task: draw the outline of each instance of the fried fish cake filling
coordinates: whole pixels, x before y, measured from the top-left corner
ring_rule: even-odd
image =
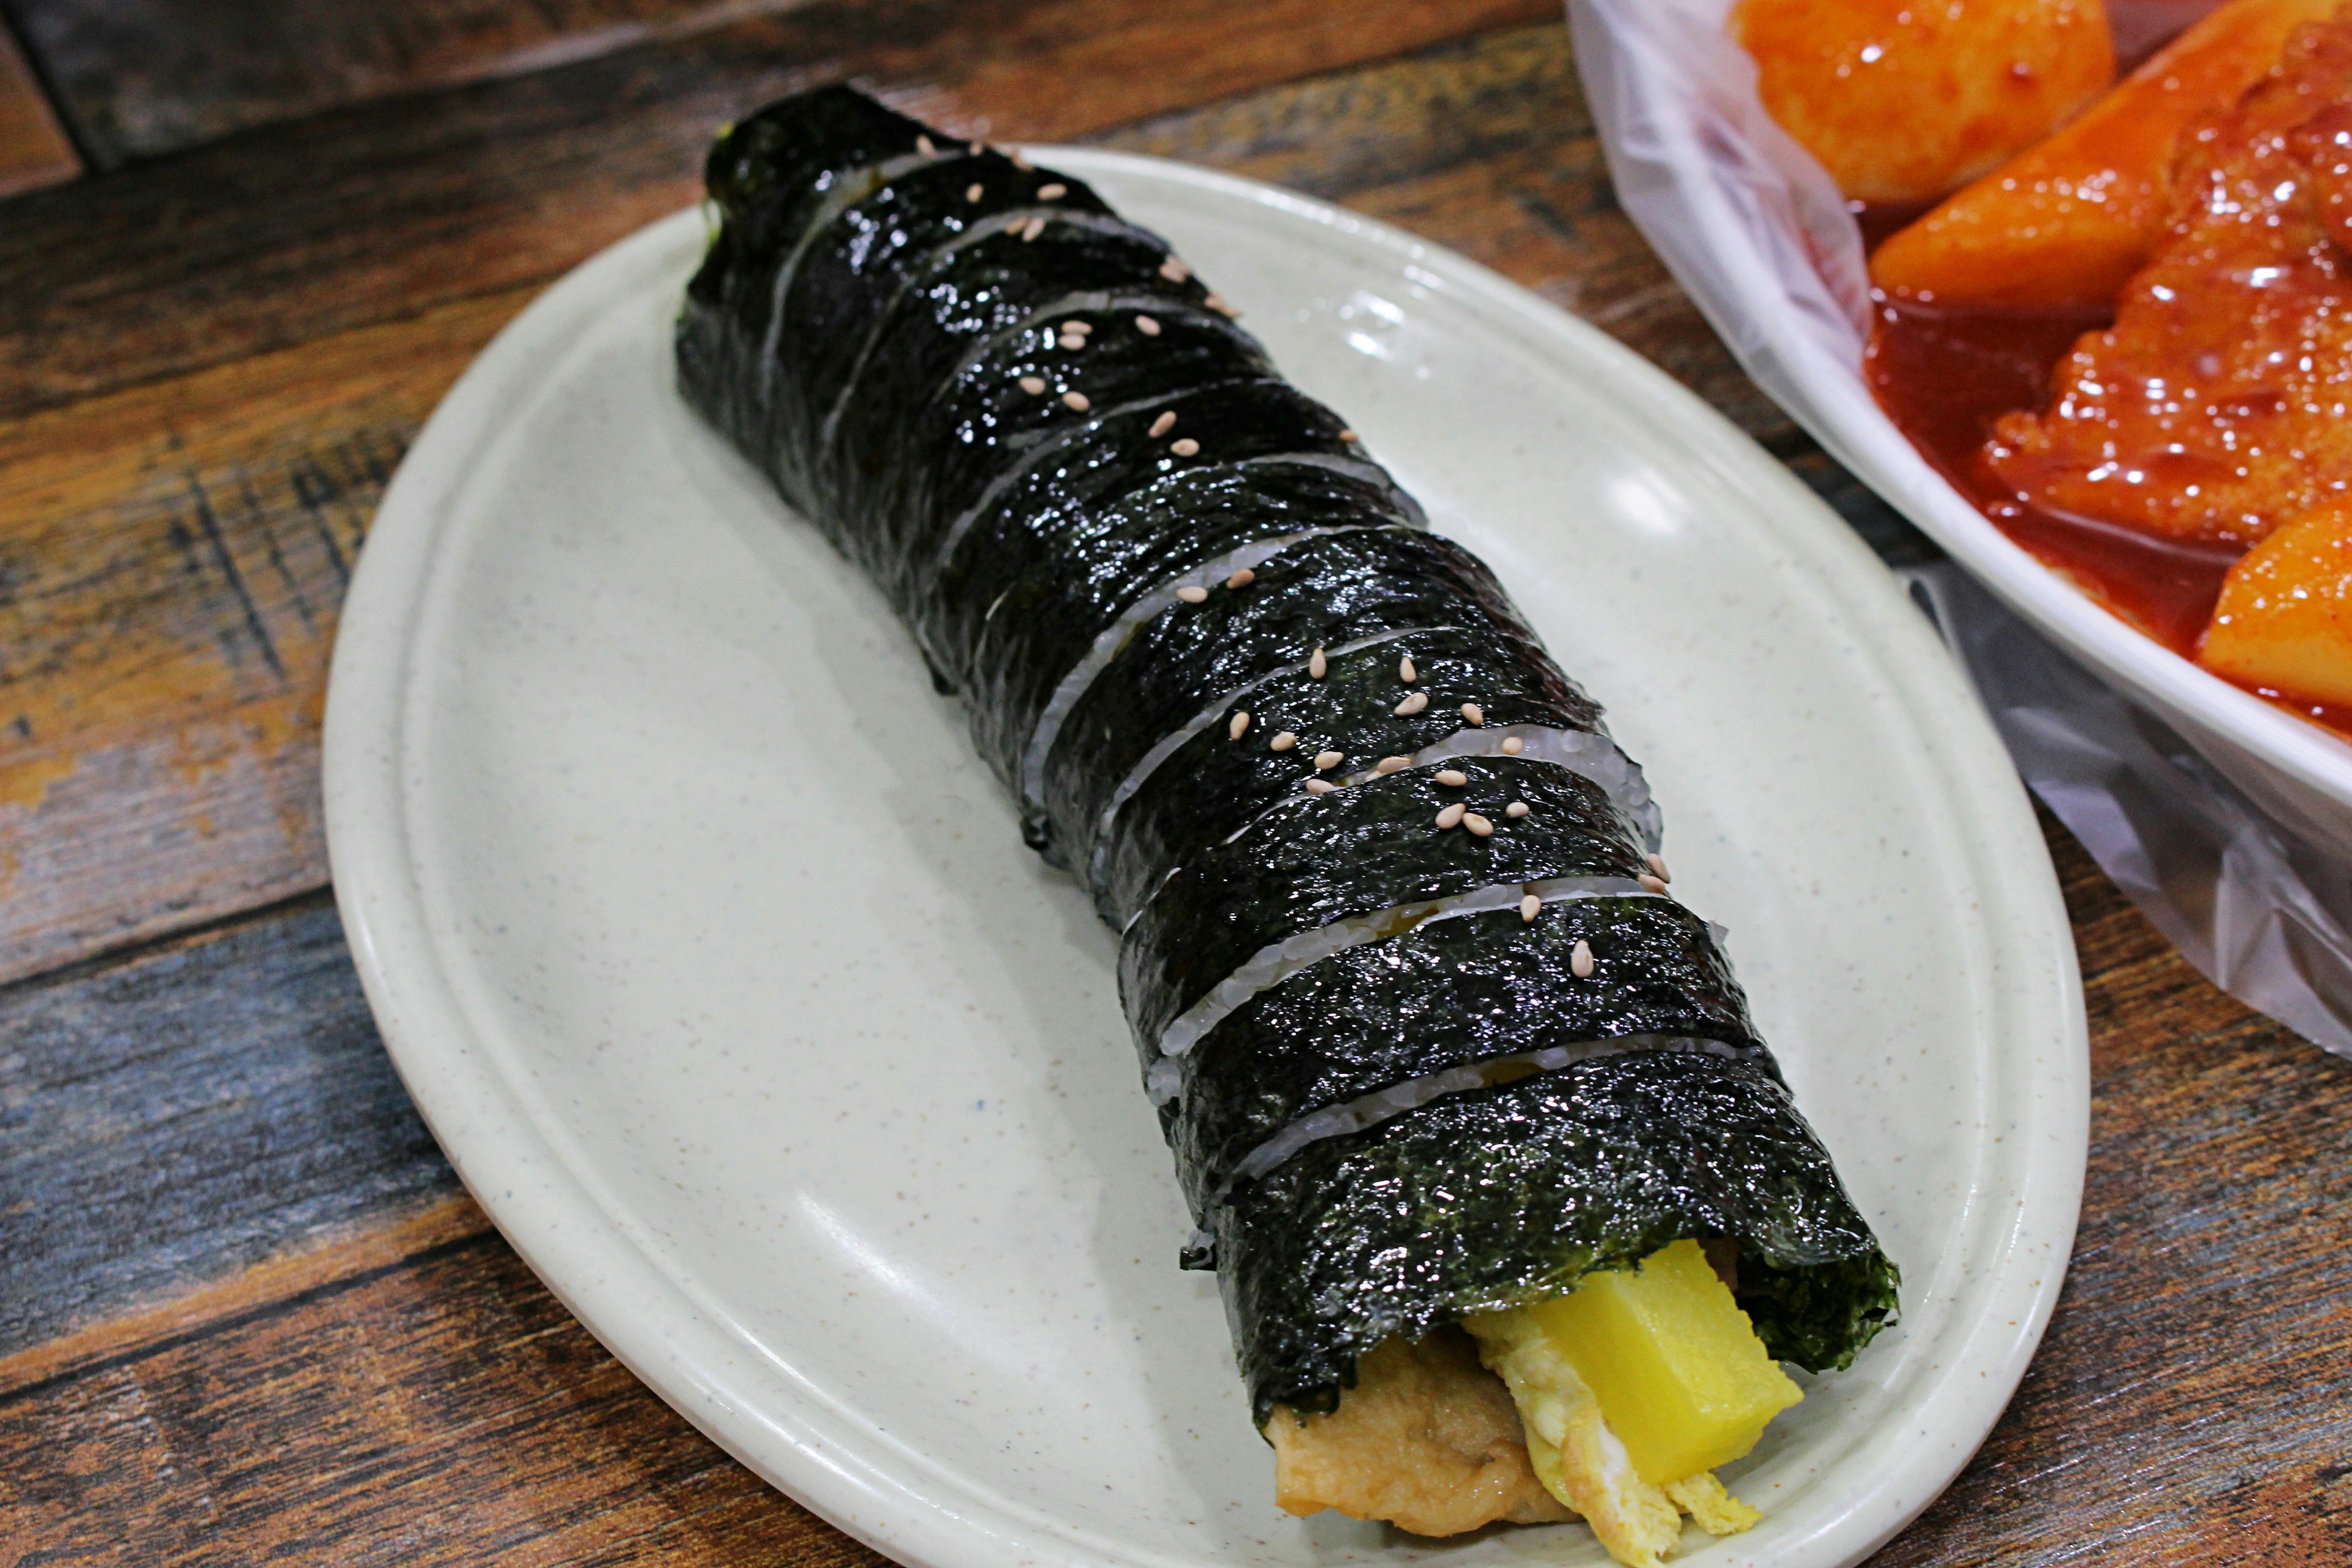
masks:
[[[1277,1500],[1293,1514],[1329,1508],[1423,1534],[1453,1534],[1502,1521],[1528,1523],[1582,1517],[1615,1559],[1629,1568],[1654,1568],[1678,1543],[1685,1512],[1712,1535],[1748,1530],[1761,1516],[1726,1491],[1712,1469],[1750,1451],[1769,1421],[1802,1396],[1772,1360],[1697,1242],[1684,1240],[1654,1253],[1635,1268],[1591,1273],[1566,1296],[1477,1315],[1414,1343],[1391,1338],[1360,1361],[1358,1383],[1328,1416],[1276,1412],[1265,1429],[1277,1452]]]
[[[1444,1329],[1416,1342],[1392,1337],[1360,1362],[1357,1383],[1332,1414],[1298,1415],[1278,1409],[1265,1429],[1276,1454],[1276,1501],[1288,1511],[1303,1516],[1328,1507],[1360,1519],[1384,1520],[1415,1534],[1444,1537],[1500,1521],[1539,1524],[1574,1517],[1545,1487],[1531,1468],[1517,1411],[1505,1384],[1481,1365],[1474,1342],[1459,1329]]]
[[[2085,334],[2056,369],[2048,409],[2003,416],[1982,453],[1991,471],[2022,500],[2048,510],[2181,542],[2211,545],[2246,544],[2352,483],[2352,5],[2293,35],[2274,72],[2183,138],[2166,237],[2124,290],[2112,329]]]

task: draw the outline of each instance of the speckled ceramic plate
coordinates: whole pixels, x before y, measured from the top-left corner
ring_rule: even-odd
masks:
[[[1335,1564],[1444,1553],[1453,1564],[1602,1560],[1581,1526],[1499,1531],[1443,1549],[1328,1514],[1302,1522],[1276,1510],[1210,1279],[1174,1268],[1186,1224],[1114,999],[1112,939],[1072,885],[1037,862],[884,603],[677,401],[668,328],[704,232],[688,213],[619,244],[548,292],[487,351],[433,417],[383,503],[345,613],[327,711],[327,807],[336,886],[367,992],[393,1058],[459,1173],[525,1258],[606,1345],[688,1417],[774,1484],[891,1555],[919,1564]],[[1745,1538],[1688,1541],[1690,1563],[1842,1563],[1860,1558],[1926,1505],[1982,1438],[2023,1370],[2057,1292],[2076,1216],[2085,1140],[2086,1052],[2073,948],[2043,847],[2010,765],[1927,625],[1849,532],[1782,468],[1655,369],[1520,289],[1397,231],[1226,176],[1095,152],[1044,153],[1173,239],[1238,304],[1295,379],[1343,411],[1448,531],[1489,558],[1566,664],[1600,695],[1664,801],[1678,892],[1718,921],[1796,1089],[1906,1277],[1906,1317],[1845,1374],[1821,1380],[1730,1479],[1768,1517]]]

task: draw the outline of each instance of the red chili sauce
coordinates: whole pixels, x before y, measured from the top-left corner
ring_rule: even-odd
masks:
[[[2104,313],[1970,310],[1882,301],[1865,363],[1865,375],[1880,405],[1937,469],[2011,538],[2132,624],[2175,651],[2192,658],[2238,549],[2187,545],[2131,531],[2103,521],[2066,516],[2021,500],[1983,462],[1982,450],[1996,418],[2011,411],[2045,406],[2051,371],[2080,334],[2108,325]]]
[[[1880,300],[1864,370],[1876,400],[1923,456],[2010,538],[2125,621],[2182,657],[2193,658],[2237,550],[2163,540],[2027,502],[1990,470],[1982,455],[1995,420],[2006,413],[2046,407],[2053,371],[2081,334],[2111,325],[2109,312],[1970,310]],[[2127,72],[2217,5],[2220,0],[2107,0],[2121,72]],[[1854,212],[1868,251],[1935,205],[1856,205]],[[2352,709],[2310,704],[2259,687],[2254,693],[2352,739]]]
[[[1865,376],[1878,403],[1923,456],[2009,537],[2128,623],[2183,657],[2192,658],[2238,549],[2185,544],[2047,510],[2022,500],[1989,469],[1981,455],[1994,421],[2004,413],[2046,405],[2051,373],[2080,334],[2110,324],[2105,312],[1975,310],[1882,301],[1865,361]],[[2269,689],[2254,688],[2255,694],[2352,739],[2352,709],[2299,701]]]

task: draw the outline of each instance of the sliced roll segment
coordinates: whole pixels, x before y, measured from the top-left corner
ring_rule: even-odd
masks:
[[[1238,1180],[1265,1174],[1296,1123],[1372,1095],[1434,1080],[1463,1068],[1528,1058],[1527,1071],[1545,1070],[1538,1054],[1600,1041],[1708,1040],[1777,1074],[1751,1022],[1745,996],[1704,921],[1670,898],[1597,894],[1543,900],[1532,922],[1516,906],[1422,922],[1405,933],[1344,948],[1250,995],[1177,1059],[1177,1092],[1166,1113],[1180,1178],[1198,1216]],[[1436,1096],[1404,1093],[1392,1103],[1401,1111]],[[1479,1086],[1456,1079],[1446,1092]]]
[[[1617,1055],[1510,1084],[1444,1099],[1360,1133],[1316,1143],[1213,1212],[1210,1231],[1255,1417],[1263,1425],[1277,1404],[1306,1412],[1335,1409],[1360,1356],[1391,1336],[1412,1340],[1466,1315],[1560,1294],[1593,1268],[1629,1268],[1677,1239],[1727,1237],[1737,1243],[1740,1303],[1775,1357],[1818,1372],[1844,1366],[1895,1310],[1895,1274],[1786,1089],[1764,1064],[1685,1051]]]
[[[1587,778],[1553,765],[1499,757],[1463,760],[1463,785],[1447,785],[1427,770],[1397,773],[1325,795],[1300,794],[1252,822],[1240,833],[1193,856],[1159,889],[1124,935],[1118,964],[1122,1001],[1149,1068],[1159,1057],[1182,1054],[1258,985],[1234,984],[1287,940],[1349,918],[1393,911],[1399,921],[1419,921],[1423,905],[1479,889],[1496,889],[1515,907],[1519,897],[1507,889],[1558,878],[1600,879],[1610,890],[1638,896],[1646,863],[1633,829],[1606,795]],[[1472,812],[1507,826],[1481,836],[1465,820]],[[1523,818],[1505,816],[1512,801],[1531,807]],[[1459,811],[1464,820],[1443,826],[1444,816]]]
[[[1074,391],[1087,398],[1092,419],[1145,402],[1268,377],[1272,369],[1254,339],[1217,311],[1138,287],[1059,295],[998,336],[975,345],[901,428],[901,449],[892,460],[870,460],[840,475],[842,510],[859,518],[851,539],[855,557],[875,573],[898,605],[912,604],[908,573],[937,559],[941,540],[1044,451],[1081,436],[1092,420],[1074,416],[1065,398]],[[1074,320],[1096,324],[1079,350],[1064,347],[1062,327]],[[1150,319],[1157,331],[1147,335],[1135,324]]]
[[[1092,836],[1118,785],[1163,737],[1182,730],[1206,705],[1277,671],[1307,662],[1316,648],[1348,646],[1386,632],[1444,625],[1490,626],[1534,638],[1484,563],[1451,541],[1413,530],[1391,529],[1330,534],[1308,539],[1257,568],[1245,590],[1211,592],[1200,602],[1175,605],[1139,628],[1072,706],[1065,721],[1033,737],[1024,765],[1024,796],[1042,805],[1057,846],[1076,868],[1091,859]]]
[[[1300,789],[1301,761],[1337,749],[1345,760],[1325,775],[1344,787],[1375,776],[1385,760],[1402,757],[1412,768],[1470,754],[1503,755],[1505,743],[1516,736],[1521,753],[1566,763],[1576,750],[1584,771],[1651,835],[1656,813],[1637,769],[1601,731],[1597,705],[1517,626],[1493,624],[1409,628],[1362,645],[1327,647],[1318,677],[1308,655],[1209,704],[1145,755],[1114,790],[1093,840],[1087,874],[1105,919],[1122,930],[1164,878],[1197,850],[1228,836]],[[1425,708],[1400,715],[1400,662],[1414,661],[1418,689],[1432,695]],[[1244,735],[1227,734],[1234,712],[1251,715]],[[1461,711],[1465,703],[1478,707],[1480,725],[1471,728]]]

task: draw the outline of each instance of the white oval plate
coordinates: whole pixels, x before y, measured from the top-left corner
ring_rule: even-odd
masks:
[[[577,269],[510,325],[449,394],[386,495],[342,620],[326,723],[326,805],[337,891],[366,990],[394,1060],[459,1173],[521,1254],[601,1341],[683,1414],[762,1476],[884,1552],[917,1564],[1331,1564],[1445,1553],[1457,1564],[1603,1561],[1581,1526],[1498,1531],[1443,1550],[1328,1513],[1302,1523],[1275,1509],[1269,1452],[1251,1429],[1212,1279],[1173,1267],[1187,1226],[1114,997],[1114,942],[1075,888],[1021,847],[1013,816],[879,597],[683,406],[673,392],[668,329],[704,231],[691,212],[656,225]],[[1688,1545],[1691,1563],[1845,1563],[1866,1554],[1945,1486],[1996,1418],[2040,1337],[2069,1254],[2085,1151],[2087,1054],[2072,942],[2043,846],[2009,763],[1940,647],[1876,562],[1793,478],[1658,370],[1524,291],[1394,229],[1223,174],[1097,152],[1039,150],[1182,246],[1305,386],[1344,411],[1446,531],[1487,556],[1560,657],[1602,697],[1664,804],[1677,890],[1720,921],[1793,1085],[1905,1277],[1905,1321],[1774,1427],[1734,1482],[1768,1517],[1749,1536]]]

